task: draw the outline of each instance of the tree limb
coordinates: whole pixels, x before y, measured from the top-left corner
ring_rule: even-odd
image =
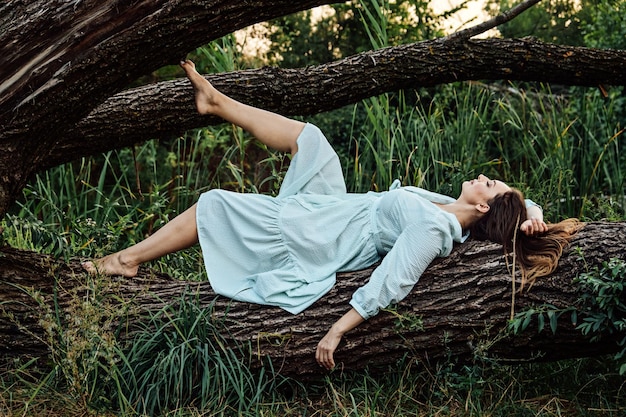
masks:
[[[382,93],[467,80],[502,79],[589,86],[606,85],[626,85],[626,51],[596,49],[549,44],[529,39],[489,39],[451,42],[428,41],[370,51],[327,64],[299,69],[264,68],[213,75],[206,77],[221,91],[243,102],[285,115],[309,115],[338,108]],[[48,161],[53,166],[78,155],[96,154],[102,151],[131,145],[149,138],[165,138],[180,135],[186,130],[224,122],[220,119],[196,115],[190,84],[185,80],[175,80],[126,91],[110,98],[73,129],[69,131],[51,152]]]
[[[521,3],[506,11],[486,21],[479,24],[463,30],[455,32],[445,37],[441,38],[441,42],[466,40],[478,35],[503,24],[510,21],[529,8],[540,2],[542,0],[526,0]]]

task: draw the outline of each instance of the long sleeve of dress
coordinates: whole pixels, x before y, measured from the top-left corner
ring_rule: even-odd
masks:
[[[450,235],[445,233],[433,222],[415,223],[407,227],[398,238],[392,249],[384,258],[380,265],[374,270],[368,283],[361,287],[354,293],[350,304],[365,320],[377,314],[379,310],[399,301],[406,297],[428,266],[436,257],[447,256],[452,249],[453,241]]]
[[[402,300],[407,296],[431,262],[438,257],[448,256],[452,250],[455,239],[453,234],[448,233],[442,226],[443,222],[433,217],[407,225],[391,249],[371,275],[369,282],[361,287],[354,293],[350,304],[364,319],[368,319],[376,315],[379,310]],[[439,196],[420,189],[420,194],[436,200]],[[540,206],[527,198],[525,206]],[[457,241],[465,241],[465,236]]]

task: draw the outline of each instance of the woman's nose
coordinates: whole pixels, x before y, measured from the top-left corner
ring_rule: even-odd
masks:
[[[490,179],[488,178],[484,175],[483,174],[479,174],[478,179],[480,181],[487,181]]]

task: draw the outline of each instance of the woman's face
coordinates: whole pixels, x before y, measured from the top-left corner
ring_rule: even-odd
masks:
[[[501,194],[511,190],[509,186],[503,182],[498,180],[493,180],[481,174],[475,179],[463,182],[461,195],[459,199],[471,204],[485,204],[498,194]]]

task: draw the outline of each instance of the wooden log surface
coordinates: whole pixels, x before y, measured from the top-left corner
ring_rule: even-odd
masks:
[[[335,355],[341,369],[354,370],[391,365],[406,355],[431,363],[448,359],[463,363],[489,358],[510,361],[544,361],[615,353],[618,346],[611,342],[624,335],[608,335],[599,342],[592,343],[572,324],[569,313],[562,316],[555,335],[548,328],[538,333],[536,325],[515,336],[507,331],[512,305],[511,275],[499,244],[470,241],[455,248],[449,257],[436,260],[427,270],[408,297],[395,307],[384,311],[346,335]],[[138,277],[130,279],[119,277],[98,279],[99,299],[108,298],[121,315],[111,322],[127,330],[118,335],[121,340],[127,339],[138,322],[146,318],[146,313],[179,301],[184,294],[191,295],[205,308],[212,307],[215,320],[226,325],[223,333],[228,344],[252,346],[252,355],[258,359],[270,358],[282,374],[301,377],[320,374],[324,372],[315,362],[314,353],[318,342],[335,320],[348,310],[351,294],[368,279],[371,269],[338,274],[336,285],[329,293],[301,314],[293,315],[278,308],[233,301],[215,295],[208,282],[179,281],[142,269]],[[0,301],[3,313],[0,318],[0,351],[5,363],[16,357],[46,356],[49,352],[40,316],[53,306],[66,313],[77,300],[88,301],[93,294],[94,282],[82,269],[78,260],[64,262],[45,255],[5,248],[0,259]],[[531,306],[540,307],[548,304],[559,310],[580,305],[580,288],[572,282],[579,274],[613,257],[624,258],[626,241],[626,223],[599,222],[587,224],[577,235],[553,275],[539,279],[529,292],[515,295],[514,311],[519,312]],[[71,323],[71,318],[61,314],[65,322]],[[253,364],[261,365],[262,361],[253,360]]]

